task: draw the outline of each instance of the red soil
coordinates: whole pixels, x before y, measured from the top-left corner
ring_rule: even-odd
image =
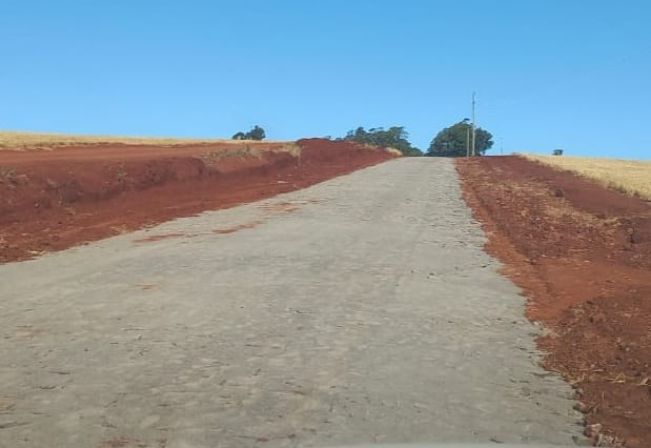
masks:
[[[246,156],[220,157],[220,152],[234,147],[225,143],[166,147],[122,145],[92,145],[44,151],[0,151],[0,263],[26,259],[46,251],[54,251],[180,217],[257,200],[308,186],[395,157],[385,150],[368,148],[357,144],[316,139],[298,141],[302,150],[300,159],[278,149],[282,144],[271,143],[254,146],[261,151],[260,157]]]
[[[542,322],[551,330],[549,335],[539,339],[539,345],[546,353],[544,364],[548,369],[560,372],[575,388],[586,418],[586,431],[595,443],[619,443],[632,448],[651,448],[651,207],[643,200],[626,196],[569,173],[560,171],[517,157],[484,157],[458,161],[457,168],[462,178],[465,198],[489,235],[487,249],[505,263],[505,272],[528,294],[528,318]]]

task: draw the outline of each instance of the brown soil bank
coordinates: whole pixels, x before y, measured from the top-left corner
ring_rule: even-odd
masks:
[[[46,251],[60,250],[82,243],[203,211],[228,207],[305,187],[395,157],[390,152],[346,142],[334,142],[318,139],[297,141],[298,147],[274,143],[250,145],[206,144],[166,147],[123,145],[92,145],[45,151],[0,151],[0,262],[23,260]]]
[[[651,207],[644,201],[609,190],[582,178],[517,157],[484,157],[458,161],[457,168],[463,181],[465,198],[485,227],[489,237],[488,250],[506,264],[505,271],[528,294],[528,317],[546,324],[551,334],[538,340],[540,347],[547,353],[544,362],[548,369],[560,372],[576,389],[588,425],[586,431],[596,444],[621,443],[632,448],[651,448]]]

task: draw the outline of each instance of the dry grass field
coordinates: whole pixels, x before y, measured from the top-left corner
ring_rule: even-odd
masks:
[[[94,145],[119,144],[169,146],[194,144],[213,143],[241,145],[243,142],[247,144],[260,144],[260,142],[246,141],[239,141],[224,139],[201,139],[179,138],[159,138],[137,137],[109,136],[78,135],[56,134],[0,131],[0,149],[9,150],[42,149],[51,149],[57,147],[61,147],[79,145]],[[263,143],[274,143],[267,140]]]
[[[647,200],[651,200],[651,161],[620,160],[614,159],[593,158],[558,156],[544,156],[525,154],[522,156],[546,165],[573,172],[596,181],[608,187],[634,196],[638,196]]]

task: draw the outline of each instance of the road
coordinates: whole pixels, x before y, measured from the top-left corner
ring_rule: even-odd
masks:
[[[534,339],[540,331],[524,318],[524,300],[514,285],[498,273],[499,264],[483,251],[484,235],[461,198],[458,179],[450,159],[398,159],[265,201],[203,214],[20,263],[0,265],[0,447],[240,447],[329,446],[354,443],[441,442],[573,443],[582,440],[579,414],[573,410],[571,387],[540,367]]]

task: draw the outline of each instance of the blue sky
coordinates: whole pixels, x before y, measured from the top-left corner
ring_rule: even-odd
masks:
[[[59,1],[0,0],[0,129],[127,135],[221,137],[260,123],[273,139],[292,139],[308,136],[339,136],[357,126],[406,126],[414,143],[424,149],[439,129],[469,116],[471,91],[478,92],[478,124],[494,133],[496,143],[492,154],[565,148],[569,154],[651,159],[651,2],[586,0],[401,0],[295,0],[167,1],[163,0]]]

